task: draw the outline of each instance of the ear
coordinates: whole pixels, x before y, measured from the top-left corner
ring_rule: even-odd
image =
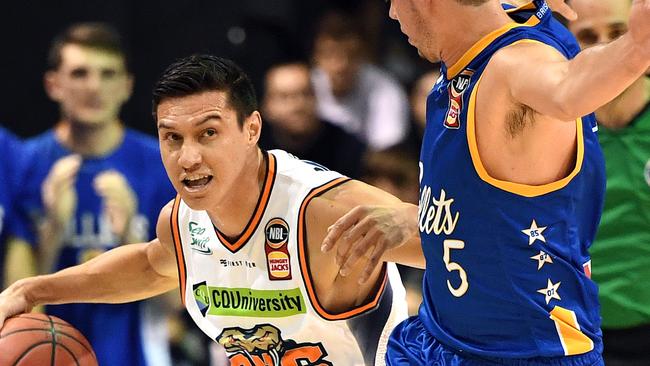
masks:
[[[56,71],[47,71],[44,76],[44,88],[46,92],[50,99],[57,102],[61,100],[61,94],[58,81],[58,75]]]
[[[250,146],[256,146],[260,138],[262,126],[262,121],[260,113],[258,111],[254,111],[246,120],[244,126],[245,131],[244,131],[247,135],[247,141]]]

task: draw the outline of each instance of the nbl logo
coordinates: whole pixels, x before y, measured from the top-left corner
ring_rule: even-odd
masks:
[[[449,83],[448,87],[449,101],[449,105],[446,117],[445,118],[444,126],[449,129],[459,129],[460,125],[460,114],[462,113],[463,105],[463,96],[465,92],[469,87],[471,78],[474,73],[472,70],[464,70]]]
[[[267,224],[265,228],[266,243],[265,248],[269,278],[271,280],[287,280],[291,279],[291,262],[288,248],[289,230],[289,226],[286,221],[281,218],[272,218]]]

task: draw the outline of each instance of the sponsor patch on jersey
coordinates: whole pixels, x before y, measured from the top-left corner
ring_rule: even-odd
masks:
[[[282,280],[288,280],[292,278],[291,273],[291,262],[288,248],[289,230],[289,225],[281,218],[272,218],[267,224],[265,228],[265,251],[267,262],[267,266],[269,279],[273,281]]]
[[[238,327],[225,328],[216,340],[227,352],[231,365],[250,366],[262,365],[275,366],[329,366],[334,365],[325,358],[328,354],[321,343],[299,343],[290,339],[283,339],[280,329],[271,324],[259,324],[250,329],[246,329]]]
[[[474,70],[464,70],[451,81],[448,86],[449,102],[449,107],[445,119],[444,126],[449,129],[460,129],[460,117],[463,107],[463,96],[465,92],[469,87],[471,78],[474,73]]]
[[[299,288],[279,290],[261,290],[245,288],[230,288],[209,286],[205,281],[193,285],[193,293],[196,304],[203,316],[227,316],[273,318],[286,317],[306,313],[306,308],[304,298]]]
[[[188,229],[190,234],[191,241],[189,245],[192,250],[205,255],[212,255],[212,250],[208,245],[209,241],[209,237],[206,233],[206,229],[198,224],[198,222],[190,221],[188,225]]]

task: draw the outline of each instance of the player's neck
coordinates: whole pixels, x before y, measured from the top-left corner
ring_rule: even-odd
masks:
[[[633,84],[614,100],[599,109],[596,113],[598,122],[607,128],[612,129],[618,129],[626,127],[645,107],[650,101],[650,78],[646,77],[642,77]]]
[[[263,187],[267,174],[268,159],[265,159],[264,153],[257,147],[257,153],[252,155],[246,160],[244,168],[239,178],[231,190],[217,206],[212,209],[208,210],[209,217],[220,232],[230,238],[238,237],[245,229],[248,223],[255,212],[259,198],[262,193]]]
[[[108,123],[96,124],[89,124],[76,122],[66,119],[62,119],[54,128],[56,138],[64,146],[74,153],[86,156],[102,156],[108,154],[120,145],[123,139],[124,133],[124,128],[119,120]]]
[[[457,63],[468,50],[484,37],[490,33],[504,26],[512,21],[503,10],[498,2],[488,2],[483,5],[477,6],[465,6],[457,4],[454,16],[450,17],[453,21],[447,22],[447,31],[442,34],[440,38],[440,59],[449,67]]]

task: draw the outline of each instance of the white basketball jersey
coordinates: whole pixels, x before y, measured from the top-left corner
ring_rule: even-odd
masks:
[[[234,241],[225,237],[216,229],[205,211],[193,211],[178,196],[174,204],[171,221],[179,268],[181,295],[188,312],[199,327],[211,338],[224,346],[233,366],[303,366],[316,365],[359,366],[383,365],[387,339],[394,326],[407,317],[405,292],[394,264],[385,265],[382,285],[366,304],[342,313],[329,313],[318,303],[311,277],[318,275],[318,268],[308,268],[305,210],[310,200],[350,179],[312,162],[302,161],[283,151],[274,150],[265,154],[267,161],[267,173],[256,209],[242,235]]]

